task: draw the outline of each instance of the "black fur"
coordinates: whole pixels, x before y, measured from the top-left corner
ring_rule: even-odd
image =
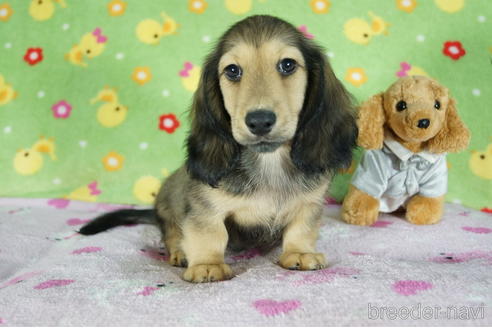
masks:
[[[117,226],[132,224],[148,224],[159,225],[154,209],[143,210],[129,209],[124,209],[104,214],[94,219],[80,229],[79,233],[83,235],[93,235]]]
[[[214,50],[207,58],[191,110],[192,127],[187,142],[187,159],[186,164],[188,171],[193,178],[217,188],[220,180],[236,169],[240,162],[244,148],[234,140],[231,129],[230,118],[224,106],[219,83],[218,66],[220,58],[233,44],[231,39],[240,39],[255,45],[259,44],[264,40],[280,37],[290,44],[299,48],[303,55],[307,66],[308,82],[305,101],[300,116],[295,136],[292,143],[291,158],[295,166],[306,175],[324,174],[350,165],[352,157],[352,149],[356,146],[357,129],[350,96],[341,83],[335,76],[321,49],[308,39],[291,24],[271,16],[254,16],[232,26],[219,41]]]
[[[235,167],[240,157],[240,150],[241,146],[234,140],[231,129],[230,118],[224,107],[219,84],[219,78],[217,70],[218,64],[221,54],[219,46],[218,49],[207,58],[203,71],[198,89],[195,94],[191,112],[192,126],[190,134],[187,140],[187,151],[188,155],[186,163],[188,171],[192,177],[201,181],[207,183],[213,187],[217,187],[219,180],[223,177]]]
[[[344,168],[350,166],[352,158],[352,151],[356,146],[358,132],[351,97],[342,84],[335,76],[321,49],[308,40],[304,40],[299,46],[306,62],[308,72],[308,83],[306,95],[291,150],[291,157],[295,165],[306,174],[319,174],[328,171],[333,172],[340,168]]]

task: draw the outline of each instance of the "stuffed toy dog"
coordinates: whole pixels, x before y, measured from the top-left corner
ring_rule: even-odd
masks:
[[[454,100],[450,97],[447,89],[432,79],[421,76],[407,76],[399,79],[384,92],[374,96],[360,106],[358,121],[359,133],[358,144],[366,149],[360,164],[355,172],[347,195],[343,203],[342,216],[346,222],[358,225],[371,225],[377,220],[379,212],[392,212],[402,207],[406,208],[406,219],[415,224],[432,224],[438,222],[442,216],[444,199],[447,189],[447,173],[446,152],[457,152],[466,148],[470,137],[469,131],[458,116]]]

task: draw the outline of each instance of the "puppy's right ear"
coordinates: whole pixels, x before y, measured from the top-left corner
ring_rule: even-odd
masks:
[[[357,122],[359,132],[357,141],[358,145],[366,149],[380,149],[383,147],[385,118],[383,93],[378,94],[373,96],[365,102],[359,107]]]
[[[191,177],[208,184],[216,188],[221,178],[234,169],[240,157],[240,146],[235,140],[232,135],[231,128],[230,117],[224,107],[222,95],[219,83],[218,68],[221,53],[218,49],[208,57],[205,64],[197,91],[195,93],[190,115],[191,115],[191,130],[187,140],[187,159],[186,163],[187,169]]]

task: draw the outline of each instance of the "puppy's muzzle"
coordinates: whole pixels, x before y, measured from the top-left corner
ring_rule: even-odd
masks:
[[[418,122],[417,127],[421,129],[427,129],[430,125],[430,120],[428,119],[420,119]]]
[[[273,111],[263,110],[257,110],[250,112],[246,115],[245,122],[247,126],[251,133],[258,136],[263,136],[269,133],[273,128],[275,124],[276,120],[276,115]]]

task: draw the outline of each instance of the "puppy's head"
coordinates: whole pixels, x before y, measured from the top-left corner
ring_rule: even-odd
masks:
[[[290,24],[277,18],[269,16],[252,16],[232,26],[220,39],[215,49],[207,58],[192,109],[192,127],[188,142],[188,168],[192,176],[215,186],[222,177],[233,169],[239,160],[242,149],[247,148],[258,153],[271,152],[283,145],[290,145],[292,162],[301,170],[309,174],[317,174],[349,164],[357,131],[352,113],[349,95],[334,75],[321,50]]]
[[[447,89],[434,80],[421,76],[408,76],[400,79],[390,86],[386,92],[374,96],[360,107],[359,114],[359,144],[364,147],[370,149],[382,147],[384,136],[384,125],[403,141],[414,143],[421,143],[429,150],[437,153],[461,150],[467,146],[469,138],[469,132],[458,116],[455,106],[455,101],[450,97]]]

